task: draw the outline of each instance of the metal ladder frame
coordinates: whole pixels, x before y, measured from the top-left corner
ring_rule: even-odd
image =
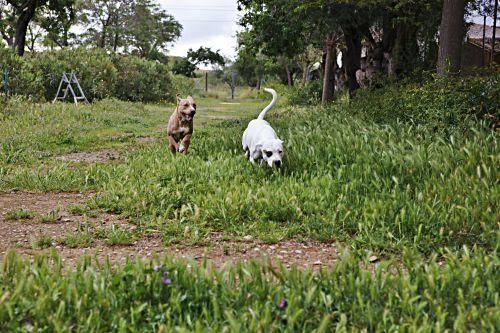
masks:
[[[64,72],[61,79],[56,95],[53,101],[54,104],[58,100],[65,100],[68,94],[68,90],[72,94],[75,105],[78,105],[78,100],[83,100],[88,103],[89,103],[78,81],[74,72],[68,73]],[[75,92],[72,86],[72,84],[76,84],[76,88],[77,87],[80,94],[78,97]],[[62,88],[63,88],[63,84],[67,85],[64,92],[64,96],[59,96]]]

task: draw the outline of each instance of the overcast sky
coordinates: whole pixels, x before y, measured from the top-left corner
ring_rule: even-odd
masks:
[[[200,46],[209,47],[213,50],[220,50],[224,56],[234,59],[236,44],[236,36],[238,15],[236,0],[158,0],[162,7],[178,21],[182,24],[183,28],[182,35],[169,50],[169,55],[180,56],[185,56],[189,48],[198,49]]]

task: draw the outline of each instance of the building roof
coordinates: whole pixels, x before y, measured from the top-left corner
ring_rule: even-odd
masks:
[[[467,33],[467,37],[473,39],[482,39],[483,37],[483,25],[481,24],[471,24]],[[486,39],[491,39],[492,37],[493,31],[493,27],[487,25],[485,29],[486,34],[485,35]],[[495,40],[500,39],[500,27],[496,27],[496,29]]]

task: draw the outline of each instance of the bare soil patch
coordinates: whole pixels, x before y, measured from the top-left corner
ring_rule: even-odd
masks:
[[[120,152],[116,150],[110,149],[106,149],[102,150],[89,152],[80,152],[61,155],[54,157],[55,159],[64,161],[73,162],[84,162],[88,163],[103,162],[110,160],[120,159]]]
[[[36,193],[15,192],[11,193],[0,193],[0,260],[9,249],[33,259],[35,255],[48,252],[54,249],[58,252],[66,266],[74,266],[85,254],[102,261],[108,259],[114,263],[124,262],[128,259],[150,259],[167,255],[182,259],[198,261],[210,260],[217,268],[227,263],[246,262],[254,259],[268,261],[272,263],[282,262],[286,267],[311,268],[330,267],[334,265],[339,255],[339,251],[336,245],[317,242],[282,241],[276,244],[264,244],[249,237],[244,241],[232,241],[222,240],[220,234],[211,234],[206,245],[192,245],[182,244],[165,246],[158,235],[142,235],[129,246],[108,246],[101,240],[95,240],[91,246],[73,248],[63,245],[59,240],[67,234],[77,232],[83,223],[105,228],[113,225],[133,231],[137,226],[115,215],[99,212],[93,217],[86,217],[73,214],[68,211],[68,206],[82,204],[93,197],[93,193]],[[59,220],[52,223],[41,223],[39,216],[29,220],[19,220],[11,221],[6,219],[6,213],[16,209],[23,209],[33,211],[41,215],[56,210],[60,216]],[[32,240],[43,236],[50,237],[53,241],[50,248],[41,250],[33,248]]]

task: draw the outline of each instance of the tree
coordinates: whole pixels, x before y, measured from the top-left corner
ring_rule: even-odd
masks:
[[[187,57],[175,63],[172,70],[175,74],[179,74],[184,75],[188,77],[194,77],[198,65],[201,64],[209,65],[209,64],[223,67],[225,64],[225,60],[223,56],[218,52],[221,50],[213,51],[209,48],[203,47],[201,46],[198,50],[194,51],[190,48],[187,53]]]
[[[76,23],[75,4],[75,0],[58,0],[56,7],[54,2],[50,2],[35,18],[35,20],[42,29],[47,32],[46,39],[46,43],[52,43],[62,48],[70,45],[70,40],[76,37],[74,33],[70,33],[70,28]]]
[[[87,28],[83,36],[85,43],[101,48],[106,48],[111,49],[116,52],[118,47],[122,46],[125,39],[125,24],[131,15],[132,7],[132,2],[125,0],[84,0],[81,4],[81,8],[79,8],[82,13],[79,19]]]
[[[1,12],[0,29],[3,37],[11,47],[15,49],[20,56],[24,55],[26,43],[26,37],[29,25],[32,21],[36,13],[43,10],[48,9],[56,13],[67,10],[68,6],[72,6],[72,1],[66,0],[6,0],[7,5],[4,5]]]
[[[443,5],[441,24],[440,30],[439,47],[437,70],[438,74],[443,75],[455,75],[459,73],[462,42],[464,33],[464,19],[466,0],[444,0]]]
[[[131,15],[127,21],[127,43],[132,52],[137,54],[142,57],[153,60],[157,60],[161,59],[162,52],[166,52],[169,44],[173,42],[181,35],[182,25],[178,22],[155,2],[151,0],[137,0],[133,2]]]
[[[15,12],[13,7],[6,3],[0,2],[0,31],[2,38],[7,44],[10,48],[14,48],[14,40],[16,24],[16,19]]]

